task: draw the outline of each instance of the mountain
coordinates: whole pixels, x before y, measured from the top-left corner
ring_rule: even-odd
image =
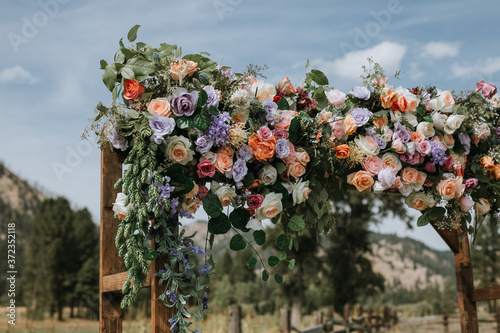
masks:
[[[3,255],[11,254],[15,256],[15,269],[18,273],[16,278],[19,278],[19,274],[24,261],[24,254],[30,234],[32,220],[40,202],[44,200],[46,196],[13,173],[0,162],[0,245]],[[8,260],[0,260],[0,295],[5,297],[8,293],[4,292],[7,285],[6,272],[14,269],[7,269]],[[15,240],[15,253],[9,252],[8,244],[13,245],[13,240]],[[1,302],[6,299],[0,299]],[[11,237],[15,234],[15,238]],[[8,258],[12,260],[12,256]]]
[[[383,275],[385,279],[386,286],[395,289],[404,289],[411,290],[420,289],[425,289],[437,283],[441,286],[446,278],[454,278],[454,259],[451,251],[441,251],[433,249],[421,242],[408,237],[403,238],[393,234],[386,234],[372,233],[370,236],[370,241],[372,245],[372,254],[368,255],[372,263],[374,271]],[[205,242],[207,222],[197,221],[185,226],[187,236],[196,232],[194,239],[197,244],[204,246]],[[229,232],[227,235],[217,235],[214,240],[213,248],[208,252],[213,254],[217,263],[217,258],[221,258],[226,248],[228,248],[230,240],[234,233]]]

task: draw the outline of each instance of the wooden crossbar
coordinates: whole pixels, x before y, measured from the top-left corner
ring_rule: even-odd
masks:
[[[479,288],[475,288],[473,292],[473,296],[472,297],[474,302],[491,300],[500,299],[500,286],[492,286],[494,287]]]
[[[123,285],[126,280],[127,276],[127,272],[124,272],[120,273],[110,275],[104,276],[103,275],[102,288],[102,292],[106,293],[107,292],[121,292],[122,288]],[[144,286],[145,287],[150,287],[151,285],[151,272],[147,275],[146,282]]]

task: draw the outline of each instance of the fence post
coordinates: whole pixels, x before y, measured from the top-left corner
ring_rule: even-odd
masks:
[[[391,326],[390,321],[390,309],[386,306],[384,306],[383,313],[383,317],[384,325],[387,329],[388,328]]]
[[[496,316],[497,328],[497,333],[500,333],[500,307],[499,307],[496,312]]]
[[[376,321],[375,319],[376,327],[376,332],[379,332],[380,324],[380,313],[379,306],[376,306],[375,309],[375,317]]]
[[[443,311],[443,322],[445,330],[447,330],[448,326],[448,312],[445,308]]]
[[[324,313],[320,311],[314,311],[313,314],[313,321],[315,326],[322,325],[324,320]]]
[[[241,307],[238,305],[229,305],[228,310],[229,328],[228,331],[230,333],[241,333]]]
[[[288,309],[282,308],[279,311],[279,329],[281,333],[290,333],[290,312]]]
[[[367,332],[370,333],[372,332],[372,318],[373,310],[370,306],[367,311]]]

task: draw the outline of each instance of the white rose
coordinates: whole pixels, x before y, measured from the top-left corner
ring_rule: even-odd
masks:
[[[213,164],[215,164],[217,156],[217,153],[212,152],[208,151],[210,152],[203,153],[200,159],[200,161],[204,160],[208,160],[209,161]]]
[[[299,204],[307,200],[308,196],[311,191],[308,186],[309,186],[309,181],[304,181],[306,182],[297,182],[297,183],[293,185],[292,194],[294,205]]]
[[[211,186],[211,191],[218,196],[220,202],[221,202],[222,206],[227,206],[232,203],[234,202],[234,198],[236,197],[236,194],[234,190],[231,186],[227,184],[221,185],[214,181],[212,181]]]
[[[190,149],[191,145],[191,141],[187,138],[183,136],[171,136],[166,143],[166,154],[167,158],[182,165],[186,165],[188,163],[193,160],[194,151]]]
[[[491,97],[489,101],[491,105],[495,108],[500,108],[500,96],[497,94],[496,94],[492,97]]]
[[[431,108],[436,111],[440,111],[443,109],[444,105],[443,106],[443,101],[437,97],[432,99],[428,102],[428,103]]]
[[[408,142],[406,145],[407,152],[413,155],[415,153],[416,149],[416,142]]]
[[[402,122],[403,115],[401,111],[391,111],[393,110],[389,111],[391,118],[391,122],[395,123],[398,122]]]
[[[404,196],[406,197],[413,191],[413,187],[412,184],[403,184],[401,188],[399,188],[400,193]]]
[[[325,91],[325,94],[327,98],[329,103],[334,106],[340,106],[345,103],[346,94],[337,89],[332,89],[334,90]]]
[[[238,89],[237,91],[232,94],[230,99],[232,104],[239,108],[246,109],[250,106],[251,99],[248,91],[244,89]]]
[[[416,127],[418,125],[418,121],[416,115],[408,112],[407,111],[404,115],[404,117],[408,123],[414,127]]]
[[[125,202],[127,198],[126,194],[119,192],[121,193],[118,193],[115,201],[113,204],[113,209],[112,207],[113,212],[117,214],[120,218],[124,219],[125,218],[127,213],[130,206],[130,204],[126,206],[125,207]]]
[[[254,96],[258,96],[257,97],[261,102],[267,99],[272,99],[276,94],[276,90],[274,85],[269,83],[265,83],[264,81],[260,80],[256,81],[251,87],[251,90]]]
[[[376,181],[373,186],[372,189],[374,193],[380,193],[387,189],[383,184],[378,181]]]
[[[450,91],[442,91],[441,93],[440,91],[439,98],[441,99],[442,103],[444,106],[442,110],[442,111],[447,112],[451,112],[453,109],[454,104],[455,106],[455,101],[453,96]]]
[[[283,210],[282,201],[282,197],[283,197],[281,193],[277,193],[271,192],[266,195],[262,204],[255,212],[255,217],[259,220],[270,219],[276,216]]]
[[[388,142],[392,141],[393,132],[389,126],[388,125],[384,125],[381,129],[381,137],[384,141]]]
[[[356,137],[354,140],[356,144],[368,157],[376,155],[379,153],[379,149],[377,144],[373,138],[369,136],[361,136]]]
[[[254,230],[262,230],[264,229],[263,224],[260,220],[252,218],[252,219],[249,220],[246,226],[246,228]]]
[[[416,131],[421,133],[423,134],[425,138],[433,137],[435,134],[434,126],[433,123],[427,122],[422,122],[418,124],[417,127]]]
[[[446,123],[447,117],[446,115],[437,111],[434,111],[431,115],[433,122],[435,128],[442,131],[443,130]]]
[[[394,153],[385,153],[381,158],[385,169],[387,167],[386,163],[387,163],[394,166],[393,170],[395,174],[396,173],[402,169],[402,165],[398,155]]]
[[[445,124],[444,129],[445,133],[452,135],[461,125],[465,119],[465,115],[459,115],[453,114],[448,117]]]
[[[425,193],[421,192],[414,192],[410,194],[405,198],[405,203],[406,203],[408,207],[421,211],[428,207],[429,203],[429,198]]]
[[[275,183],[277,179],[278,172],[277,172],[276,168],[271,165],[265,165],[261,170],[258,175],[260,181],[265,185],[271,185]]]

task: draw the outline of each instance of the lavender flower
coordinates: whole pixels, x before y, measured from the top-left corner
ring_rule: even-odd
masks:
[[[221,73],[222,77],[232,78],[233,74],[231,69],[223,69],[225,70],[221,70]]]
[[[180,253],[179,255],[178,249],[174,249],[170,251],[169,254],[171,256],[175,257],[179,259],[180,257]]]
[[[194,253],[196,254],[200,254],[204,255],[205,254],[205,250],[199,246],[195,245],[193,245],[190,250]]]
[[[209,309],[208,308],[208,304],[209,298],[207,292],[204,292],[203,299],[202,297],[203,310]]]
[[[445,153],[445,149],[441,148],[440,144],[436,142],[432,141],[430,142],[431,146],[431,152],[432,158],[431,160],[433,164],[437,164],[441,166],[445,163],[446,157]]]
[[[191,116],[194,112],[197,104],[198,98],[198,92],[194,91],[190,93],[184,88],[178,88],[173,92],[172,97],[173,113],[177,116]]]
[[[278,107],[277,104],[270,99],[267,99],[262,102],[262,106],[265,107],[265,116],[267,121],[272,124],[275,120],[275,114],[277,110]]]
[[[465,155],[467,155],[470,153],[471,141],[470,136],[465,133],[459,133],[459,135],[458,136],[461,143],[465,149]]]
[[[398,122],[396,122],[394,128],[394,132],[392,138],[393,141],[399,138],[401,139],[402,143],[407,144],[410,140],[411,130],[405,126]]]
[[[351,92],[349,93],[351,94],[355,97],[363,100],[367,100],[369,99],[371,94],[369,90],[366,87],[362,86],[355,86]]]
[[[247,162],[253,158],[253,154],[251,148],[247,145],[243,145],[237,153],[237,158],[243,160]]]
[[[165,293],[169,299],[171,303],[175,303],[177,300],[177,295],[171,290],[167,290]]]
[[[232,174],[233,172],[233,178],[235,182],[241,182],[247,174],[248,170],[246,163],[246,161],[242,159],[237,159],[237,160],[233,165]]]
[[[219,107],[219,100],[220,98],[219,94],[217,94],[213,86],[206,86],[202,89],[207,93],[208,97],[208,101],[204,104],[210,107],[211,106]]]
[[[362,126],[367,123],[369,119],[373,116],[372,112],[365,108],[355,108],[355,109],[350,112],[350,113],[354,118],[356,121],[358,126]]]
[[[278,139],[276,143],[276,156],[279,158],[283,159],[289,156],[290,152],[290,148],[289,143],[287,139],[281,138],[282,139]]]
[[[213,140],[215,148],[229,144],[229,131],[231,127],[230,124],[231,118],[228,112],[224,112],[216,116],[212,115],[211,118],[211,124],[209,128],[205,134],[209,140]]]
[[[202,266],[200,270],[200,275],[202,276],[206,276],[208,273],[210,269],[210,265],[207,263],[203,265]]]
[[[172,332],[175,332],[176,330],[176,326],[179,319],[180,318],[173,317],[169,319],[168,320],[169,324],[170,322],[170,328]]]
[[[202,154],[208,152],[212,147],[214,142],[206,136],[200,136],[195,142],[196,147],[196,151],[200,152]]]
[[[153,131],[153,135],[151,136],[151,140],[158,144],[165,142],[164,136],[171,134],[174,129],[176,124],[174,119],[157,115],[155,114],[153,120],[152,118],[149,122],[150,127]]]

